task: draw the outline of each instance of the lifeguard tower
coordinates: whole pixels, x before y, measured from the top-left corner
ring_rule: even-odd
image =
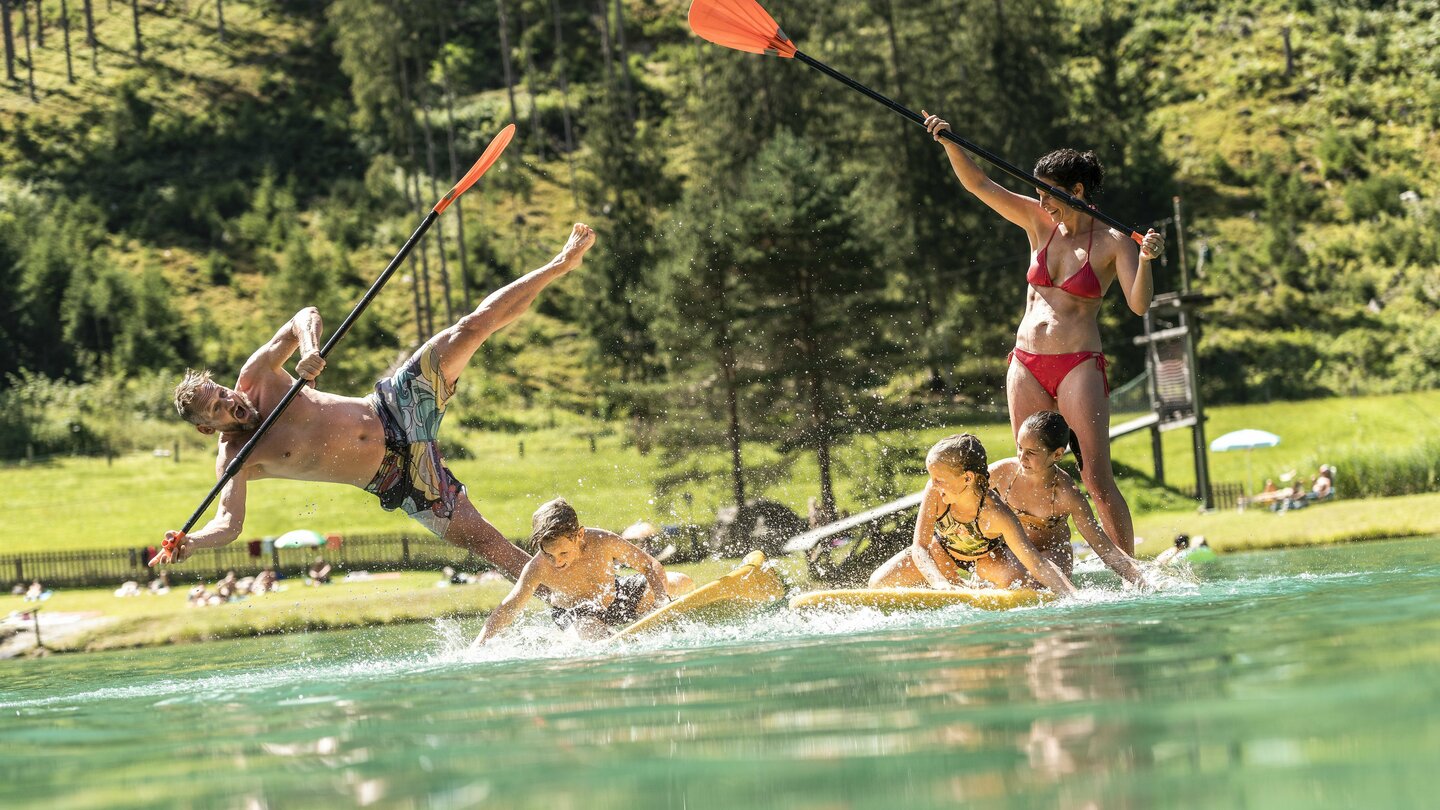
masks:
[[[1215,296],[1184,292],[1156,294],[1144,319],[1145,332],[1133,339],[1136,344],[1146,347],[1146,373],[1143,380],[1148,391],[1150,413],[1110,427],[1110,441],[1140,430],[1150,431],[1155,480],[1163,485],[1165,478],[1161,434],[1173,430],[1187,428],[1191,429],[1197,498],[1207,511],[1215,506],[1209,476],[1204,412],[1199,391],[1195,347],[1195,326],[1194,309],[1214,300]]]

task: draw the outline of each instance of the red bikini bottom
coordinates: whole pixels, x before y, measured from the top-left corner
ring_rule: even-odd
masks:
[[[1111,391],[1106,374],[1107,363],[1103,353],[1090,351],[1056,354],[1037,354],[1014,348],[1007,359],[1019,361],[1035,378],[1052,398],[1058,398],[1058,388],[1069,373],[1077,367],[1093,358],[1104,380],[1107,399]]]

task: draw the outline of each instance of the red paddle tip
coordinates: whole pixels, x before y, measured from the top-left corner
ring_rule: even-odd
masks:
[[[498,159],[513,138],[517,126],[512,123],[503,128],[492,141],[478,160],[453,188],[434,206],[433,211],[437,214],[441,213],[456,199],[473,185]]]
[[[770,14],[754,0],[693,0],[688,15],[689,26],[700,37],[716,44],[745,52],[770,55],[786,58],[794,57],[797,48]]]
[[[1131,231],[1130,238],[1138,245],[1143,245],[1144,236],[1137,231]]]

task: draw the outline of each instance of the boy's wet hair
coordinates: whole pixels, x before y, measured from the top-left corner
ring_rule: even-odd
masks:
[[[199,424],[194,416],[193,408],[195,397],[205,384],[212,382],[211,374],[208,370],[198,371],[187,369],[185,376],[174,390],[174,405],[179,416],[183,419],[193,424]]]
[[[580,528],[578,515],[572,506],[563,498],[556,498],[540,506],[532,516],[532,532],[529,539],[529,551],[533,554],[539,553],[544,543],[557,538],[575,534]]]
[[[1028,430],[1035,435],[1048,451],[1052,452],[1058,449],[1069,449],[1075,456],[1077,467],[1083,470],[1083,461],[1077,436],[1060,413],[1049,410],[1035,412],[1022,423],[1021,430]]]
[[[951,435],[937,442],[928,452],[926,458],[926,466],[941,465],[957,473],[972,472],[977,474],[980,485],[988,488],[989,473],[987,453],[980,440],[973,434],[965,433]]]
[[[1061,148],[1042,156],[1036,163],[1032,173],[1037,177],[1051,180],[1058,186],[1067,191],[1077,183],[1082,184],[1085,199],[1094,202],[1102,190],[1105,170],[1098,156],[1092,151],[1081,152],[1070,148]]]

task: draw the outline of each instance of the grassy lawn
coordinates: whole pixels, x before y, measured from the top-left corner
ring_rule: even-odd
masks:
[[[514,435],[446,427],[451,437],[464,442],[473,457],[451,462],[479,509],[509,537],[527,534],[530,514],[539,503],[561,494],[573,501],[586,524],[619,530],[641,517],[662,522],[708,522],[729,493],[724,478],[691,486],[691,504],[676,496],[661,502],[653,493],[659,465],[656,454],[644,455],[627,442],[619,425],[570,419],[557,426]],[[155,543],[166,528],[179,527],[214,481],[211,456],[184,449],[179,460],[132,454],[108,464],[102,459],[60,459],[48,464],[0,466],[0,551],[13,552],[79,548],[140,546]],[[1440,437],[1440,393],[1415,394],[1222,407],[1210,410],[1211,437],[1242,427],[1259,427],[1281,435],[1281,446],[1252,452],[1256,481],[1293,467],[1305,472],[1332,453],[1366,447],[1378,452],[1409,447],[1420,437]],[[273,536],[297,527],[350,534],[420,530],[400,514],[383,512],[373,497],[351,487],[268,480],[252,484],[244,537]],[[837,494],[842,507],[857,511],[877,501],[867,480],[886,448],[903,448],[895,487],[906,493],[922,486],[920,454],[934,439],[961,429],[978,433],[996,459],[1011,451],[1008,425],[991,422],[861,438],[837,454]],[[1174,535],[1169,527],[1230,518],[1222,514],[1198,519],[1183,500],[1150,487],[1142,476],[1120,482],[1140,518],[1141,535]],[[772,483],[763,492],[802,512],[817,486],[813,459],[803,458],[788,479]],[[1190,481],[1188,431],[1165,435],[1168,479],[1173,483]],[[1147,439],[1133,435],[1115,443],[1116,461],[1148,472],[1150,452]],[[1211,453],[1214,481],[1244,481],[1246,453]],[[1294,524],[1299,515],[1277,519],[1267,513],[1244,517],[1267,530]],[[1409,508],[1386,507],[1385,525],[1407,526]],[[1342,502],[1313,511],[1321,516],[1331,509],[1374,509]],[[768,452],[757,447],[746,449],[751,462]]]
[[[1308,477],[1313,477],[1319,464],[1332,461],[1340,453],[1401,451],[1427,439],[1440,438],[1440,390],[1409,394],[1337,398],[1250,405],[1226,406],[1208,409],[1207,437],[1212,440],[1228,432],[1245,428],[1263,429],[1281,437],[1281,443],[1273,448],[1209,454],[1211,477],[1214,482],[1244,483],[1247,475],[1247,454],[1257,488],[1268,477],[1278,479],[1281,473],[1293,469]],[[1162,433],[1167,483],[1181,489],[1194,489],[1194,474],[1189,429]],[[1112,452],[1116,461],[1149,474],[1153,472],[1148,431],[1115,441]],[[1338,470],[1342,489],[1345,470]]]
[[[1138,556],[1151,557],[1164,550],[1178,533],[1203,536],[1219,551],[1316,545],[1354,540],[1440,535],[1440,492],[1392,498],[1348,501],[1342,500],[1310,506],[1294,512],[1273,513],[1263,508],[1241,512],[1229,510],[1206,514],[1171,512],[1143,515],[1136,518],[1136,534],[1147,541],[1137,546]]]
[[[366,581],[334,583],[323,587],[305,587],[299,579],[282,580],[285,591],[255,596],[224,605],[201,608],[186,607],[186,589],[176,589],[163,596],[114,597],[112,588],[60,590],[42,604],[41,629],[44,638],[46,613],[102,613],[108,623],[60,640],[46,639],[46,646],[58,651],[100,650],[242,637],[274,633],[348,628],[452,617],[479,617],[489,612],[509,590],[510,583],[495,581],[456,587],[438,588],[439,572],[409,572]],[[699,584],[711,581],[735,567],[736,561],[711,561],[672,567],[690,574]],[[20,596],[0,595],[0,615],[29,608]],[[479,621],[469,628],[479,633]]]

